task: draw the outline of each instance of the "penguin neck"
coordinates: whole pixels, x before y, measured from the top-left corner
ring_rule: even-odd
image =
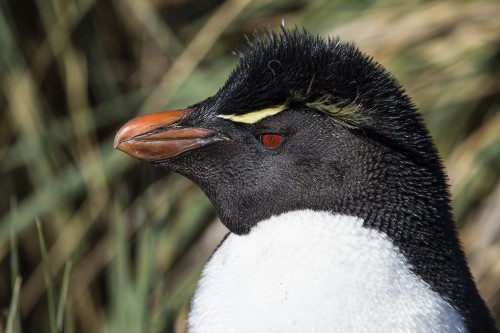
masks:
[[[246,235],[241,236],[230,234],[215,253],[203,272],[193,303],[189,322],[192,333],[218,326],[218,331],[236,331],[243,326],[249,331],[330,331],[334,328],[339,331],[417,331],[433,331],[437,327],[450,332],[464,332],[464,324],[460,313],[428,285],[411,271],[409,263],[386,235],[377,231],[363,227],[363,220],[357,217],[305,210],[289,212],[260,222]],[[295,320],[300,313],[300,321]]]
[[[479,331],[492,323],[484,303],[481,299],[474,284],[459,243],[456,230],[452,220],[445,178],[438,158],[428,157],[425,163],[417,158],[409,158],[392,150],[375,150],[369,146],[364,146],[354,138],[353,143],[348,149],[358,149],[355,154],[351,154],[343,160],[336,159],[332,165],[317,163],[307,176],[290,179],[279,178],[276,182],[263,185],[256,179],[256,188],[246,188],[236,184],[227,184],[225,178],[206,181],[202,179],[197,182],[214,204],[223,223],[236,235],[250,235],[264,223],[269,225],[272,216],[278,216],[284,213],[309,209],[314,211],[327,212],[359,218],[364,228],[385,235],[400,252],[407,262],[410,270],[444,299],[460,311],[471,331]],[[314,178],[320,180],[313,183]]]
[[[280,190],[288,195],[287,200],[273,201],[272,196],[258,195],[238,188],[238,186],[227,187],[228,191],[212,190],[207,186],[202,186],[216,207],[223,223],[232,231],[241,235],[249,234],[262,223],[272,217],[286,212],[309,209],[316,211],[323,211],[360,218],[364,227],[385,234],[406,259],[411,270],[431,288],[463,313],[468,326],[472,329],[480,328],[474,318],[483,318],[486,323],[490,322],[487,309],[480,297],[475,286],[459,243],[455,226],[452,220],[445,178],[437,157],[430,163],[401,157],[393,152],[376,154],[358,154],[346,162],[359,167],[333,167],[330,181],[317,182],[313,185],[299,184],[298,188],[287,188],[283,184]],[[373,169],[363,173],[359,172],[360,165]],[[453,284],[449,279],[450,275],[454,277]],[[279,187],[270,185],[270,189]],[[237,226],[236,232],[232,229]]]

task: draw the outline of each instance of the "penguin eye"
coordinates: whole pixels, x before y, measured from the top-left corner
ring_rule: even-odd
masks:
[[[283,140],[283,136],[273,133],[264,133],[266,134],[261,134],[258,138],[261,143],[265,146],[271,148],[276,148],[282,144]]]

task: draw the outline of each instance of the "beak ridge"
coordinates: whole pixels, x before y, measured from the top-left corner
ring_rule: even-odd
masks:
[[[114,148],[123,151],[131,156],[142,160],[153,161],[158,161],[166,159],[196,148],[204,146],[215,141],[219,138],[214,131],[208,129],[192,127],[182,127],[178,123],[193,110],[191,109],[178,110],[162,112],[141,116],[131,120],[124,125],[117,133],[114,140]]]

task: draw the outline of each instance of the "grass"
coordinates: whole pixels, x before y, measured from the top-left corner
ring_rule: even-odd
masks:
[[[93,0],[8,0],[0,2],[0,182],[2,188],[0,206],[0,306],[8,314],[0,319],[0,332],[29,332],[184,332],[188,305],[201,268],[225,232],[206,197],[195,186],[183,178],[135,161],[111,148],[113,136],[123,123],[138,114],[186,106],[215,93],[238,59],[231,52],[256,30],[262,31],[267,26],[277,27],[284,18],[286,26],[303,25],[311,32],[351,40],[389,69],[402,83],[421,110],[447,166],[453,198],[453,210],[478,286],[500,324],[499,216],[500,170],[500,22],[497,17],[500,7],[498,1],[367,1],[239,0],[194,2],[161,0],[109,2]]]

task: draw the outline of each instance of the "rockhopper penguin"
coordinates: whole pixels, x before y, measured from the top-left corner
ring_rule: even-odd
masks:
[[[142,116],[128,122],[116,135],[114,146],[130,155],[184,175],[200,186],[213,203],[221,220],[230,231],[204,269],[192,302],[188,325],[190,332],[495,332],[493,321],[475,286],[459,243],[450,211],[450,200],[443,168],[430,136],[417,110],[396,80],[382,67],[351,44],[282,28],[281,32],[258,37],[241,50],[239,63],[224,85],[215,95],[185,109]]]

